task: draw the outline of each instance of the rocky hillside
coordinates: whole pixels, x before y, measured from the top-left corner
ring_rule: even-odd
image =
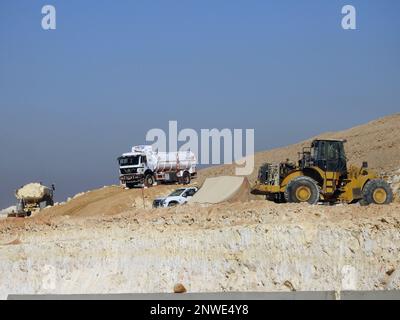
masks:
[[[276,162],[283,161],[287,158],[294,160],[298,160],[298,153],[304,146],[309,146],[311,141],[316,138],[346,139],[346,152],[349,162],[360,165],[362,161],[368,161],[370,168],[375,169],[382,173],[387,173],[391,175],[400,168],[400,113],[398,113],[350,129],[338,132],[328,132],[293,145],[257,153],[255,157],[255,169],[249,178],[251,182],[255,181],[257,175],[258,167],[265,162]],[[230,175],[234,174],[234,165],[223,165],[205,169],[200,172],[200,181],[204,180],[206,177],[220,175]]]

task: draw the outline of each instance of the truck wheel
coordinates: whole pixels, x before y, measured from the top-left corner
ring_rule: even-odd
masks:
[[[190,184],[191,180],[190,174],[188,172],[184,172],[183,175],[182,180],[182,184],[186,185]]]
[[[393,193],[389,184],[385,181],[381,179],[375,179],[367,182],[364,187],[362,193],[362,198],[360,201],[360,205],[378,204],[380,205],[392,203],[393,199]]]
[[[151,174],[147,174],[145,177],[144,181],[144,185],[147,187],[149,187],[153,186],[154,182],[154,176]]]
[[[305,176],[301,176],[291,180],[286,188],[284,195],[286,202],[293,203],[297,203],[306,202],[313,205],[319,201],[320,194],[318,185],[316,181],[309,177]]]

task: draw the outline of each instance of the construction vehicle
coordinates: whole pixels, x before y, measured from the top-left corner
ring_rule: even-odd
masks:
[[[124,154],[118,158],[120,174],[120,182],[123,187],[131,188],[138,185],[142,185],[149,187],[158,182],[179,182],[183,184],[190,184],[192,178],[196,177],[197,174],[196,169],[197,161],[193,152],[157,152],[153,150],[152,146],[142,146],[133,146],[132,152]]]
[[[45,186],[40,183],[30,183],[16,190],[15,194],[17,201],[16,210],[13,212],[8,214],[8,217],[29,217],[34,212],[39,211],[49,206],[53,206],[54,204],[53,196],[55,188],[53,184],[50,188]]]
[[[278,164],[265,163],[259,170],[258,179],[255,185],[252,189],[252,193],[266,195],[267,199],[277,202],[292,202],[296,203],[305,202],[311,204],[315,204],[319,202],[332,203],[341,202],[350,203],[359,202],[363,205],[376,204],[390,204],[393,200],[393,193],[388,183],[382,179],[374,172],[368,168],[368,162],[363,162],[361,168],[353,165],[348,166],[344,148],[345,140],[328,140],[317,139],[312,142],[310,147],[305,147],[299,154],[299,159],[297,164],[288,160]]]

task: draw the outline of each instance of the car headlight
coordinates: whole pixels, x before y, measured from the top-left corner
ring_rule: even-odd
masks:
[[[137,173],[141,174],[144,173],[144,168],[138,168],[137,171]]]

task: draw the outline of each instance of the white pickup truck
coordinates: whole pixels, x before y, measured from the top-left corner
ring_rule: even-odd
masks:
[[[196,187],[191,187],[187,188],[181,188],[177,189],[165,198],[158,198],[153,201],[153,206],[154,208],[163,207],[171,207],[184,204],[189,201],[198,190]]]

